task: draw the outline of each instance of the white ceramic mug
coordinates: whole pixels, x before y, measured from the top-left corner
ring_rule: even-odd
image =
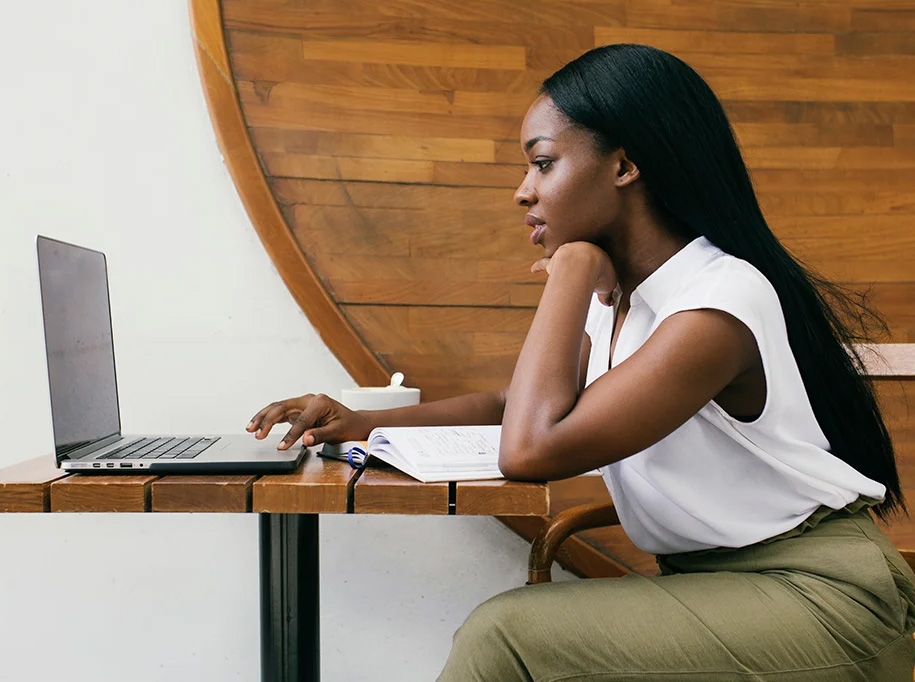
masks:
[[[378,410],[395,408],[418,404],[420,400],[420,389],[407,387],[400,385],[403,380],[403,374],[397,373],[392,377],[391,385],[378,387],[357,387],[342,389],[340,402],[352,410]]]

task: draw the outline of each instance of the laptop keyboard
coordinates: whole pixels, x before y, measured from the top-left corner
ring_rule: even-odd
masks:
[[[96,459],[193,459],[220,439],[218,437],[196,437],[176,438],[162,437],[160,438],[141,438],[130,442]]]

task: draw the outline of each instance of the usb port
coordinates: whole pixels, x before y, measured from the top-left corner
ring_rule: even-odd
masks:
[[[101,467],[101,463],[96,462],[91,465],[95,468],[99,468]]]
[[[109,468],[114,468],[114,463],[106,463],[106,467]]]
[[[120,463],[121,468],[131,468],[133,467],[133,463],[122,462],[121,465]]]

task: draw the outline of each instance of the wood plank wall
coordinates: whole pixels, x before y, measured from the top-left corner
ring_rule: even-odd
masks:
[[[610,42],[644,42],[672,51],[696,67],[718,92],[731,116],[772,228],[795,253],[828,276],[861,289],[872,287],[872,301],[889,319],[893,341],[915,341],[915,76],[915,11],[910,0],[565,0],[223,0],[224,26],[243,111],[270,185],[303,251],[360,336],[391,370],[401,370],[430,400],[466,391],[499,388],[507,381],[541,291],[542,281],[527,272],[540,250],[530,245],[512,194],[524,170],[518,142],[520,120],[544,77],[584,50]]]
[[[243,113],[270,187],[302,251],[362,340],[390,370],[399,370],[431,400],[473,390],[497,389],[506,383],[543,287],[527,270],[538,254],[511,196],[524,171],[518,141],[520,120],[543,79],[564,63],[597,44],[638,41],[669,50],[693,65],[719,94],[734,125],[772,229],[796,255],[832,279],[871,293],[871,301],[890,323],[890,342],[915,342],[915,5],[912,0],[257,0],[222,0],[224,30]],[[915,438],[910,415],[911,389],[890,380],[880,382],[910,504],[915,506]],[[909,519],[892,525],[893,540],[915,547],[915,532]],[[594,542],[607,554],[617,551],[613,538]]]

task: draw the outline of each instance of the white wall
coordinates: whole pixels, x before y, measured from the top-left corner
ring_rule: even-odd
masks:
[[[123,426],[130,431],[241,432],[250,415],[270,400],[307,391],[334,393],[352,382],[293,302],[255,236],[218,154],[194,63],[185,0],[146,2],[53,0],[45,3],[5,3],[0,11],[0,61],[4,66],[0,115],[0,388],[1,467],[53,450],[33,239],[38,232],[108,252]],[[120,682],[257,680],[259,672],[256,518],[238,515],[0,515],[0,681]],[[326,681],[433,680],[447,653],[452,633],[476,602],[524,581],[525,544],[491,519],[323,517],[322,522],[323,669]]]

